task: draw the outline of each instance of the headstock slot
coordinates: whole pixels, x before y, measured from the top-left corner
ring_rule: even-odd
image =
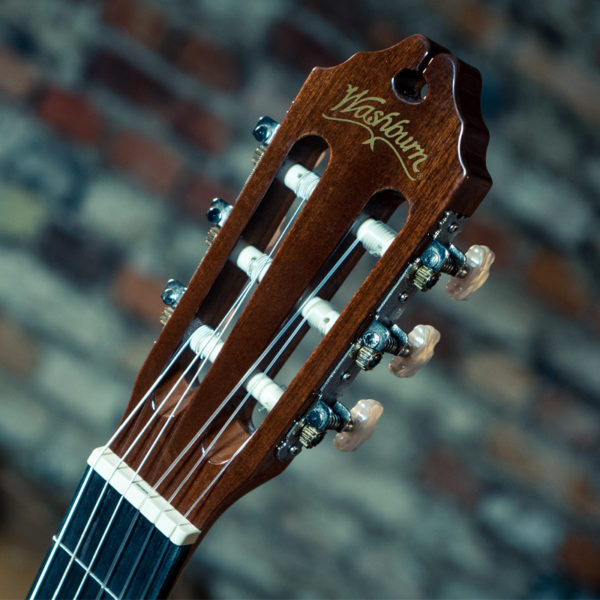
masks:
[[[360,217],[352,228],[352,239],[354,239],[358,225],[368,217],[388,224],[399,234],[407,221],[409,210],[409,204],[398,191],[390,189],[380,191],[373,195]],[[352,270],[339,284],[331,297],[333,303],[340,307],[345,306],[366,278],[380,258],[372,255],[364,251],[364,247],[360,245],[360,256]]]
[[[234,499],[280,471],[286,466],[276,460],[275,450],[297,417],[306,411],[354,342],[362,334],[408,264],[422,251],[447,209],[468,217],[491,184],[484,165],[486,133],[473,100],[479,93],[479,81],[473,70],[422,36],[413,36],[390,50],[372,53],[361,53],[335,68],[314,70],[247,183],[227,221],[195,275],[139,375],[129,409],[133,407],[160,374],[179,345],[186,328],[195,317],[215,329],[247,283],[247,278],[228,259],[240,238],[264,252],[295,199],[275,177],[286,156],[310,169],[328,146],[332,154],[323,178],[277,252],[263,280],[254,288],[249,301],[184,411],[173,420],[168,440],[162,440],[153,451],[153,464],[144,464],[140,474],[168,498],[179,489],[194,464],[203,457],[202,445],[222,426],[228,431],[231,460],[223,477],[211,462],[205,462],[191,484],[179,494],[175,506],[203,529]],[[305,362],[276,406],[253,434],[246,426],[248,415],[243,407],[230,430],[225,424],[245,394],[234,387],[254,369],[271,367],[270,375],[277,373],[297,343],[295,338],[284,351],[283,344],[270,345],[305,295],[319,286],[328,270],[354,242],[353,227],[362,215],[386,222],[399,205],[410,207],[405,226],[382,258],[374,262],[359,289],[345,306],[338,306],[340,317]],[[429,89],[424,100],[399,99],[390,81],[405,69],[422,72]],[[338,272],[319,289],[320,298],[332,298],[364,254],[359,244],[349,252]],[[110,447],[122,457],[142,424],[153,414],[147,401],[132,424]],[[142,462],[161,424],[151,427],[126,461],[135,470]],[[180,376],[189,356],[170,369],[167,380]],[[173,470],[171,464],[183,451],[183,458]],[[204,440],[195,438],[204,425]],[[211,422],[216,409],[225,409]],[[384,191],[396,189],[400,197]]]
[[[366,205],[360,217],[350,228],[342,241],[317,273],[298,303],[295,310],[310,296],[310,292],[319,287],[318,297],[331,302],[340,314],[344,308],[371,271],[379,259],[367,253],[362,244],[356,244],[355,248],[331,276],[330,272],[335,264],[351,245],[355,243],[357,224],[368,218],[390,223],[396,231],[400,232],[408,216],[408,204],[397,190],[386,189],[380,191],[373,195]],[[270,368],[268,372],[273,377],[283,368],[293,355],[292,364],[302,364],[323,340],[323,334],[305,324],[298,334],[297,339],[287,342],[287,348]],[[272,350],[261,364],[261,370],[265,370],[272,361],[274,356],[280,352],[279,346]],[[288,364],[282,383],[287,384],[296,373]],[[321,284],[326,277],[328,282]]]
[[[219,329],[219,336],[223,341],[257,288],[242,271],[228,260],[223,263],[218,277],[214,281],[190,322],[198,320],[205,324]],[[247,221],[238,238],[265,252],[269,252],[276,238],[280,244],[284,242],[286,234],[278,231],[283,223],[294,216],[298,218],[306,207],[298,202],[295,196],[274,176],[256,208]],[[185,398],[179,403],[168,397],[165,406],[161,409],[156,408],[159,417],[149,431],[155,433],[161,429],[163,422],[171,417],[171,407],[177,406],[177,413],[172,419],[172,428],[186,418],[185,412],[211,366],[209,362],[197,361],[190,351],[186,350],[164,376],[162,381],[151,395],[150,400],[133,422],[134,428],[142,426],[155,416],[150,406],[158,406],[170,392],[175,382],[183,377],[185,382],[176,387],[181,388],[188,384]],[[329,155],[327,143],[317,135],[307,135],[290,145],[290,150],[280,161],[283,166],[286,160],[309,168],[320,162],[320,171],[325,172]],[[233,393],[227,404],[219,408],[219,415],[206,431],[207,436],[228,418],[246,392],[242,389]],[[152,450],[158,461],[167,464],[178,453],[163,440]],[[137,451],[134,456],[141,455],[150,448],[152,435],[148,434],[136,441]],[[135,439],[127,430],[118,440],[118,444],[128,448]],[[245,290],[247,297],[235,311],[231,312],[232,305],[239,299],[241,290]],[[239,414],[246,430],[249,420],[246,407]],[[229,313],[227,325],[223,325],[222,319]],[[185,335],[177,341],[178,348],[185,339]],[[170,357],[164,356],[162,370]],[[138,385],[143,378],[143,371],[138,379]],[[135,458],[127,458],[134,464]],[[186,376],[187,367],[192,367]],[[187,320],[185,327],[189,329]]]
[[[240,239],[266,253],[277,238],[278,229],[285,220],[293,214],[297,201],[296,196],[275,176],[255,211],[242,232]],[[214,327],[218,325],[247,282],[248,277],[231,262],[227,262],[195,315],[203,322]],[[318,165],[321,173],[325,170],[329,154],[327,144],[323,138],[315,135],[308,135],[293,144],[289,152],[281,162],[281,166],[287,161],[295,162],[311,169]],[[284,241],[282,236],[278,243]]]

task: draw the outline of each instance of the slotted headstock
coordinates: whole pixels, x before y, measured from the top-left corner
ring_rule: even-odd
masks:
[[[465,257],[449,243],[492,185],[484,163],[488,136],[479,109],[480,79],[477,71],[422,36],[415,36],[381,52],[359,53],[338,67],[314,69],[279,127],[268,130],[256,166],[180,300],[138,376],[132,397],[111,449],[203,532],[234,499],[283,470],[303,446],[312,447],[323,437],[325,420],[333,430],[351,429],[354,420],[337,399],[359,371],[376,365],[384,349],[405,357],[415,345],[400,328],[399,317],[410,296],[433,285],[442,270],[465,276]],[[278,374],[312,323],[324,335],[290,381],[278,382]],[[366,249],[375,256],[370,272],[345,306],[328,305]],[[404,204],[408,205],[407,221],[397,235],[383,225]],[[327,167],[319,179],[309,171],[328,150]],[[262,423],[255,419],[257,403],[266,414]],[[386,343],[376,348],[375,338]]]

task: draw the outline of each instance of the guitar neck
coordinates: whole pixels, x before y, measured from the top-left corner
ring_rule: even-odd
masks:
[[[444,273],[452,278],[448,293],[461,301],[484,283],[494,255],[481,245],[462,253],[452,242],[492,184],[484,163],[488,136],[478,105],[481,84],[478,72],[423,36],[413,36],[389,49],[358,54],[335,68],[315,68],[280,124],[264,116],[255,128],[257,164],[233,206],[215,198],[209,210],[209,250],[187,286],[171,279],[161,297],[166,306],[162,330],[141,370],[123,417],[108,446],[92,454],[89,467],[31,591],[30,598],[156,598],[166,595],[203,533],[232,502],[282,472],[302,450],[316,447],[331,431],[337,448],[349,452],[368,440],[383,409],[375,400],[360,401],[351,409],[339,400],[358,373],[374,369],[388,353],[392,373],[404,379],[429,362],[440,334],[431,326],[419,325],[406,332],[400,320],[408,300],[433,287]],[[365,276],[358,264],[365,252],[370,269]],[[350,289],[357,289],[348,300],[341,297]],[[403,226],[393,225],[392,217],[402,218]],[[311,328],[322,337],[307,335]]]
[[[127,465],[115,463],[115,456],[93,454],[69,509],[57,535],[53,537],[51,546],[28,596],[32,598],[158,598],[167,596],[196,543],[199,532],[163,499],[155,494],[139,478],[131,477]]]

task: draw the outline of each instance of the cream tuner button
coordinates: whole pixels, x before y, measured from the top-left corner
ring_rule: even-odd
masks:
[[[373,399],[362,399],[350,411],[352,418],[352,429],[350,430],[337,433],[333,440],[334,447],[342,451],[354,451],[371,437],[375,430],[377,423],[383,412],[383,406],[377,401]]]
[[[413,376],[419,369],[429,362],[433,355],[435,346],[441,338],[439,331],[432,326],[428,325],[417,325],[408,335],[408,342],[410,349],[409,353],[395,357],[390,361],[389,368],[392,373],[398,377],[404,378]]]
[[[490,269],[495,259],[495,253],[485,245],[474,245],[469,248],[465,255],[466,259],[464,276],[461,272],[458,275],[451,277],[446,287],[446,293],[452,298],[456,300],[466,300],[473,293],[483,285],[488,278]]]

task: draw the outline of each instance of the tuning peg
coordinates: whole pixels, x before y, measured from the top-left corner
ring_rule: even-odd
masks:
[[[417,325],[408,335],[408,342],[410,350],[408,354],[396,356],[390,361],[389,370],[398,377],[404,378],[413,376],[419,369],[429,362],[433,355],[435,346],[441,338],[439,331],[432,326],[428,325]]]
[[[485,245],[473,245],[469,249],[465,254],[466,260],[464,267],[455,276],[451,277],[446,287],[446,292],[448,296],[456,300],[466,300],[473,293],[483,285],[488,278],[490,269],[495,259],[495,253]]]
[[[174,279],[169,279],[161,295],[161,299],[164,305],[163,311],[160,317],[160,321],[162,325],[165,325],[171,316],[184,293],[188,289],[182,283]]]
[[[254,138],[259,142],[259,146],[255,150],[252,160],[255,164],[261,159],[269,143],[279,127],[279,123],[267,116],[263,116],[258,121],[253,131]]]
[[[206,242],[208,246],[212,245],[221,228],[227,219],[234,207],[220,198],[214,198],[206,214],[207,219],[211,225],[206,238]]]
[[[342,431],[334,436],[333,443],[338,450],[347,452],[356,450],[361,445],[371,437],[375,430],[377,423],[383,412],[383,406],[377,401],[373,399],[362,399],[350,411],[352,418],[352,429],[347,431]]]
[[[253,135],[258,142],[267,145],[279,127],[279,123],[270,117],[268,116],[263,116],[258,121],[253,131]]]

